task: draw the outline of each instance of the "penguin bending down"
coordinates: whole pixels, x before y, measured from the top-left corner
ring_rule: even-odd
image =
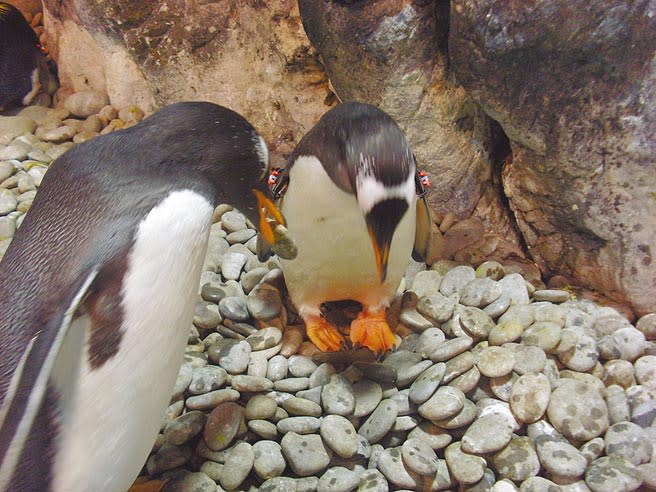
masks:
[[[28,105],[40,89],[40,65],[44,65],[38,37],[21,12],[13,6],[4,2],[0,2],[0,110],[5,109],[11,105],[16,104]]]
[[[233,111],[210,103],[190,102],[169,105],[136,126],[92,139],[73,148],[52,164],[26,217],[0,264],[0,402],[0,490],[16,492],[125,492],[139,473],[156,438],[182,359],[192,319],[214,206],[223,202],[234,204],[258,226],[265,241],[275,242],[269,219],[282,224],[284,220],[269,198],[267,183],[268,151],[264,141],[246,120]]]
[[[401,280],[413,252],[416,258],[425,258],[431,241],[431,219],[428,206],[423,196],[423,185],[416,169],[415,159],[403,133],[389,115],[373,106],[360,103],[344,103],[333,108],[307,133],[295,149],[273,187],[274,196],[280,197],[281,209],[286,218],[289,232],[295,241],[299,253],[293,261],[282,261],[285,280],[291,297],[305,323],[308,337],[322,351],[337,351],[344,342],[338,330],[321,316],[321,304],[328,301],[355,300],[362,304],[363,310],[350,326],[350,338],[353,343],[368,347],[375,352],[386,351],[395,345],[395,337],[386,320],[385,312]]]

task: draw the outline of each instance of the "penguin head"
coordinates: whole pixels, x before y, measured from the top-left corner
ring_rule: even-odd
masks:
[[[229,203],[239,209],[259,230],[262,238],[271,246],[275,246],[274,227],[279,224],[285,225],[284,217],[275,204],[267,183],[269,171],[269,153],[265,141],[245,118],[230,109],[208,102],[181,102],[166,106],[142,122],[145,130],[158,135],[160,160],[168,162],[167,173],[201,175],[213,194],[215,203]]]
[[[382,283],[386,278],[388,261],[392,240],[397,227],[406,213],[415,203],[415,158],[403,132],[388,114],[372,106],[356,103],[355,116],[345,137],[345,158],[358,204],[364,216],[374,252],[377,270]]]

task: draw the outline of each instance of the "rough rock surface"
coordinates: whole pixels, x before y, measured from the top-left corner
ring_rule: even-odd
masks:
[[[621,301],[628,301],[639,315],[656,308],[656,263],[652,259],[655,249],[656,213],[654,159],[656,124],[653,109],[656,102],[656,18],[652,2],[565,1],[545,2],[511,0],[506,2],[457,0],[452,2],[449,37],[450,58],[455,76],[493,119],[498,121],[511,141],[513,159],[503,169],[504,189],[530,252],[543,271],[561,274],[571,281],[586,284]]]
[[[315,52],[304,33],[295,0],[251,1],[243,2],[239,0],[190,2],[121,0],[116,2],[57,0],[44,0],[44,12],[51,51],[58,62],[60,79],[65,90],[76,92],[89,89],[107,93],[112,104],[118,108],[134,104],[149,112],[164,104],[184,100],[207,100],[228,106],[244,115],[266,138],[273,150],[289,152],[304,133],[332,103],[326,78]]]

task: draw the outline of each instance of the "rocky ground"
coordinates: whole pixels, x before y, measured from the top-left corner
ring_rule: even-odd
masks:
[[[378,360],[364,352],[319,353],[305,338],[303,327],[286,297],[282,273],[275,258],[260,264],[255,255],[255,232],[240,213],[222,205],[216,212],[185,358],[156,443],[144,469],[144,475],[168,479],[164,492],[245,491],[324,492],[420,490],[424,491],[623,492],[656,489],[656,313],[645,315],[632,324],[615,309],[577,298],[567,290],[546,289],[538,279],[526,277],[513,265],[489,261],[471,265],[442,260],[430,265],[411,263],[389,314],[399,338],[399,348]],[[0,118],[0,255],[4,252],[30,206],[49,164],[74,144],[139,121],[143,115],[137,107],[112,108],[99,93],[77,93],[60,102],[57,108],[34,106]],[[347,307],[344,317],[354,314]]]

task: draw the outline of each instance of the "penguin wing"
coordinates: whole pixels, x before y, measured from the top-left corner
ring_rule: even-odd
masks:
[[[416,173],[415,181],[417,194],[416,211],[416,219],[415,238],[412,256],[415,261],[426,261],[429,254],[432,242],[432,224],[433,226],[432,215],[426,197],[426,190],[423,184],[419,173]]]
[[[49,322],[30,339],[13,373],[5,399],[0,410],[0,455],[2,459],[0,466],[0,491],[4,491],[9,484],[45,395],[57,357],[63,345],[79,306],[84,300],[100,269],[96,267],[81,276],[81,282],[69,298],[70,302],[58,311],[53,312]]]

